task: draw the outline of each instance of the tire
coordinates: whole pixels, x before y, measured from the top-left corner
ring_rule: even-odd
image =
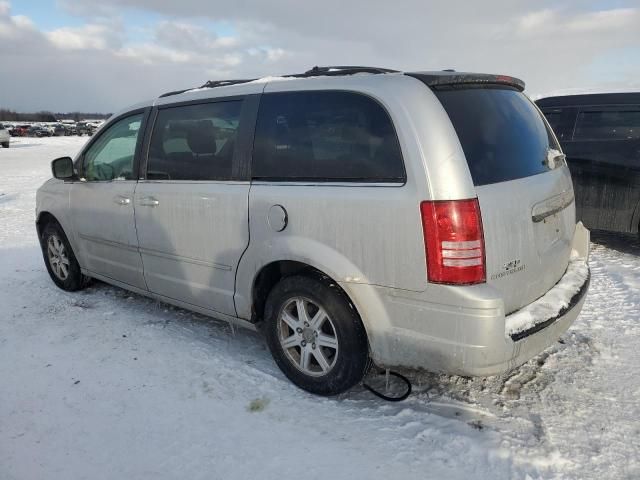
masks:
[[[64,232],[57,222],[51,221],[43,229],[41,237],[41,247],[46,267],[49,274],[54,283],[60,288],[67,291],[76,291],[82,289],[88,285],[90,278],[82,274],[81,270],[74,253]]]
[[[2,145],[3,148],[9,148],[10,146],[10,142],[3,142]]]
[[[343,393],[360,382],[366,373],[369,363],[367,335],[360,318],[343,291],[323,279],[305,276],[290,276],[281,280],[269,293],[265,307],[264,329],[268,346],[279,368],[297,386],[311,393],[327,396]]]

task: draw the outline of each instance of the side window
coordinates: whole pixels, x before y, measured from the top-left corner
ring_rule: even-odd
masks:
[[[563,141],[571,140],[575,121],[576,114],[575,109],[570,107],[565,109],[549,108],[542,110],[545,117],[550,125],[558,140]]]
[[[579,113],[574,134],[574,140],[619,140],[636,139],[640,138],[640,107],[636,110],[616,110],[612,109],[596,110],[586,110]]]
[[[551,110],[553,111],[544,110],[543,112],[546,118],[554,132],[558,131],[562,118],[563,113],[562,110]]]
[[[147,180],[231,180],[233,175],[233,160],[240,117],[242,101],[224,101],[220,102],[166,108],[159,110],[151,138],[147,170]]]
[[[84,155],[83,164],[83,173],[86,181],[134,180],[133,166],[136,147],[142,121],[143,114],[136,114],[118,121],[106,129],[89,148]]]
[[[404,181],[405,175],[399,143],[391,119],[385,110],[374,100],[361,94],[335,91],[309,91],[305,92],[270,93],[262,96],[256,129],[252,169],[253,179],[282,180],[393,182]]]

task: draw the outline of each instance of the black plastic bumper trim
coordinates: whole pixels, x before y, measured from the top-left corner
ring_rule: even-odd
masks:
[[[588,291],[588,287],[590,283],[591,275],[590,270],[587,277],[587,278],[580,288],[574,295],[567,306],[561,309],[557,315],[537,324],[531,328],[510,335],[511,339],[516,342],[536,333],[548,327],[562,317],[579,303]]]

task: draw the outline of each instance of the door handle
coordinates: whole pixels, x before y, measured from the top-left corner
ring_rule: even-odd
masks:
[[[131,203],[131,199],[128,197],[118,195],[113,198],[114,202],[119,205],[128,205]]]
[[[139,204],[142,206],[148,206],[153,207],[158,206],[160,202],[155,198],[153,197],[143,197],[142,199],[141,197]]]

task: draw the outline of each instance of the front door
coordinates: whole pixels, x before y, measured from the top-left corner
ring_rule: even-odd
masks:
[[[79,255],[82,267],[89,271],[132,286],[145,289],[141,258],[138,249],[134,211],[134,196],[136,185],[135,157],[140,145],[141,129],[144,113],[140,112],[121,119],[106,128],[95,138],[81,157],[80,181],[72,185],[70,196],[73,224],[79,247]]]
[[[248,216],[249,181],[243,180],[238,165],[241,148],[240,121],[244,100],[230,100],[191,105],[159,107],[148,150],[146,179],[140,182],[135,193],[136,223],[146,282],[150,291],[160,295],[225,314],[235,315],[233,296],[237,264],[249,241]]]

